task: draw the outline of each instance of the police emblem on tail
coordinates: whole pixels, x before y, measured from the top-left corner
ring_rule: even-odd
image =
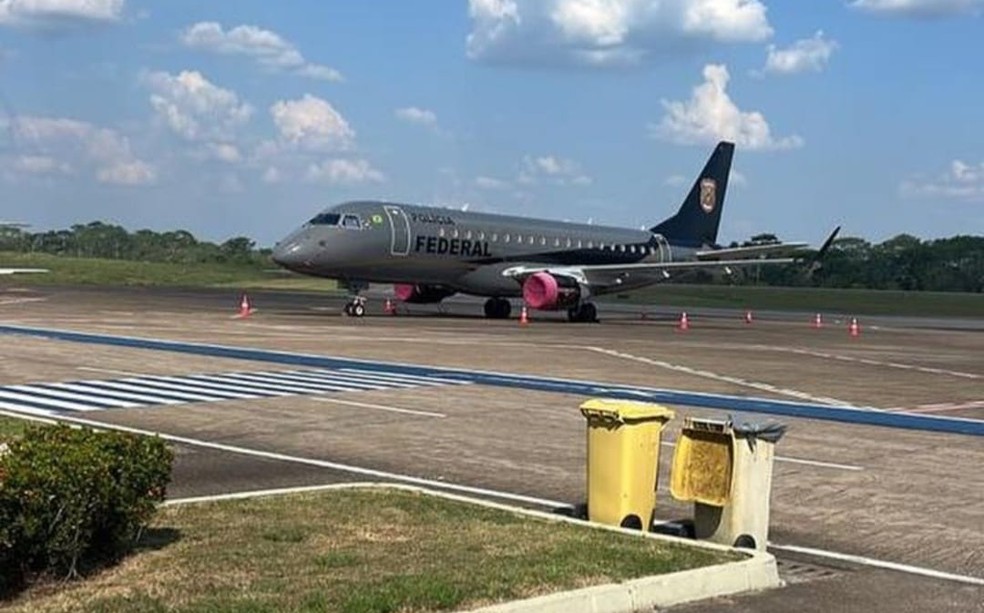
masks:
[[[711,178],[703,178],[700,183],[699,203],[704,212],[709,214],[714,210],[716,203],[716,181]]]

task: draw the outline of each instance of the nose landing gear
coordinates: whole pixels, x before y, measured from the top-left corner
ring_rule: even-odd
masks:
[[[345,305],[344,310],[346,315],[360,318],[364,316],[366,311],[366,298],[359,296],[357,296]]]

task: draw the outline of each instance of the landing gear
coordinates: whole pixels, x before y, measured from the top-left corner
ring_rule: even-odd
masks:
[[[508,300],[500,298],[489,298],[484,305],[484,312],[486,317],[492,319],[506,319],[510,316],[511,310],[511,304]]]
[[[345,314],[349,316],[360,318],[364,316],[366,311],[366,307],[365,305],[366,299],[358,295],[345,305],[344,310]]]
[[[593,323],[598,321],[596,308],[592,303],[586,302],[568,309],[568,319],[572,322],[584,322]]]

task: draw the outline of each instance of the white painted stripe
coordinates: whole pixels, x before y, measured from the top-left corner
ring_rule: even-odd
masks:
[[[185,399],[189,401],[208,402],[219,400],[222,397],[211,395],[201,394],[168,389],[156,388],[142,384],[138,378],[128,378],[123,380],[108,382],[102,382],[103,384],[128,385],[133,386],[138,391],[146,391],[152,394],[156,393],[172,397]]]
[[[226,375],[196,375],[188,377],[193,380],[201,380],[220,383],[233,386],[240,385],[244,390],[253,389],[257,389],[273,393],[279,396],[285,396],[296,395],[297,391],[285,389],[283,386],[275,386],[271,384],[265,384],[235,379],[231,379]]]
[[[69,400],[92,401],[115,406],[121,408],[126,408],[139,406],[138,403],[109,398],[97,397],[91,394],[81,394],[45,386],[37,385],[12,385],[1,388],[17,391],[36,392],[53,396]]]
[[[148,388],[125,384],[118,381],[83,381],[74,385],[91,385],[95,387],[97,392],[102,390],[99,388],[103,386],[110,388],[108,392],[115,392],[117,390],[135,395],[153,399],[150,403],[157,404],[182,404],[188,401],[186,401],[175,398],[176,394],[166,394],[173,397],[167,397],[156,395]]]
[[[888,362],[865,358],[833,354],[805,349],[763,346],[756,347],[774,351],[787,352],[797,354],[849,362],[861,363],[874,366],[882,366],[899,369],[910,370],[931,374],[947,375],[960,378],[975,379],[983,379],[984,375],[934,367],[929,367],[897,362]]]
[[[142,394],[138,394],[116,390],[109,390],[90,386],[83,382],[76,382],[72,383],[54,383],[46,384],[55,387],[77,391],[88,394],[97,399],[108,398],[121,398],[131,400],[140,403],[140,405],[155,404],[175,404],[180,403],[180,401]]]
[[[339,383],[331,383],[326,380],[319,381],[313,380],[301,380],[272,373],[265,372],[260,374],[266,380],[276,384],[282,384],[309,390],[307,393],[322,393],[328,391],[357,391],[361,388]]]
[[[276,381],[260,376],[241,374],[224,374],[215,376],[227,381],[244,381],[272,387],[281,390],[288,391],[293,394],[308,394],[317,393],[316,390],[312,390],[310,387],[297,384],[290,384]]]
[[[384,386],[364,383],[358,383],[347,380],[343,380],[310,376],[298,375],[283,373],[276,373],[275,378],[287,382],[291,382],[318,386],[323,389],[333,389],[341,391],[353,391],[353,388],[365,390],[378,390]]]
[[[84,371],[129,376],[146,376],[148,373],[140,373],[122,370],[110,369],[94,367],[80,366],[76,370]]]
[[[217,400],[230,399],[251,399],[256,397],[252,395],[231,391],[211,389],[195,385],[186,380],[172,381],[162,381],[155,378],[142,377],[140,378],[132,378],[126,380],[147,386],[150,389],[154,389],[158,390],[162,393],[168,393],[173,390],[213,397]]]
[[[187,377],[191,383],[201,383],[213,386],[219,386],[225,389],[241,390],[250,393],[263,394],[274,397],[280,397],[293,395],[293,393],[284,391],[280,389],[272,389],[268,386],[262,386],[258,384],[248,383],[244,381],[234,381],[216,380],[216,377],[211,375],[191,375]]]
[[[339,399],[327,397],[316,397],[311,399],[319,402],[340,404],[363,408],[420,416],[440,418],[445,418],[448,416],[442,413],[419,410],[408,409],[397,407]]]
[[[669,370],[759,390],[792,397],[817,403],[857,408],[850,403],[824,396],[817,396],[796,390],[778,387],[771,384],[752,381],[740,378],[662,361],[634,355],[600,347],[587,346],[585,349],[613,357],[648,364]]]
[[[349,386],[358,386],[366,389],[377,390],[386,388],[395,389],[411,389],[416,387],[420,387],[420,385],[409,383],[395,382],[383,379],[372,379],[340,373],[332,373],[331,375],[295,374],[292,371],[289,376],[297,376],[316,381],[333,382],[337,382]]]
[[[60,415],[55,415],[58,421],[109,430],[113,430],[148,436],[156,436],[175,443],[233,453],[312,466],[380,479],[402,482],[441,490],[454,491],[474,495],[540,506],[570,508],[568,503],[549,500],[518,494],[433,480],[409,475],[378,470],[340,463],[272,452],[225,444],[160,432],[101,422],[96,420]]]
[[[351,373],[369,376],[384,376],[391,379],[427,382],[434,384],[466,384],[470,382],[455,379],[437,376],[414,375],[401,373],[397,373],[383,372],[371,370],[350,368],[340,368],[339,372]]]
[[[773,549],[852,563],[867,566],[887,569],[912,574],[958,582],[973,585],[984,586],[984,578],[952,573],[921,567],[876,559],[867,557],[799,546],[769,543],[769,547]]]
[[[13,402],[20,401],[49,406],[55,409],[62,409],[76,411],[94,411],[103,410],[103,407],[95,407],[91,405],[75,402],[40,397],[25,393],[11,391],[7,389],[0,388],[0,398],[4,398]]]
[[[248,389],[240,383],[232,384],[224,384],[190,379],[186,377],[156,376],[148,379],[155,381],[168,381],[200,389],[205,392],[214,391],[222,392],[232,394],[241,394],[248,399],[253,399],[273,396],[277,396],[274,392],[250,388]]]
[[[58,411],[18,405],[6,402],[0,400],[0,409],[11,412],[8,416],[17,418],[22,417],[21,413],[32,416],[56,416]]]

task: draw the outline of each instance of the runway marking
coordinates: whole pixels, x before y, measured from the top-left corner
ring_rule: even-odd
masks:
[[[50,419],[13,413],[12,417],[48,423],[56,421],[108,430],[113,430],[148,436],[156,436],[175,443],[276,460],[316,466],[323,468],[405,483],[440,490],[450,491],[555,509],[567,509],[571,507],[570,503],[477,487],[455,484],[350,465],[259,450],[179,436],[86,419],[53,414]],[[783,551],[790,551],[907,573],[976,585],[984,585],[984,579],[854,555],[790,545],[784,545],[769,542],[769,547]],[[248,497],[254,494],[249,491],[224,496]],[[292,488],[267,491],[288,493]],[[199,497],[197,501],[204,501],[209,497]]]
[[[600,347],[590,346],[584,346],[585,349],[613,357],[639,362],[678,372],[760,390],[825,404],[841,406],[853,406],[851,403],[825,396],[815,396],[801,391],[778,387],[771,384],[746,380],[742,378],[720,374],[705,370],[693,368],[664,361],[634,355]],[[872,408],[870,407],[855,407],[859,408]]]
[[[93,367],[79,366],[77,370],[89,372],[93,372],[109,374],[114,374],[128,376],[143,376],[147,373],[138,373],[130,371]]]
[[[355,368],[380,374],[397,374],[438,377],[467,383],[580,396],[603,396],[700,407],[728,411],[764,414],[932,432],[984,436],[984,419],[888,412],[850,406],[832,406],[820,403],[702,392],[546,376],[523,375],[476,369],[443,367],[224,345],[73,331],[61,329],[4,324],[0,324],[0,334],[24,336],[86,344],[165,351],[180,354],[271,363],[299,367],[328,369]]]
[[[799,458],[778,455],[773,458],[779,462],[793,463],[824,468],[829,468],[850,471],[862,471],[866,470],[863,466],[844,464]],[[661,444],[665,446],[675,447],[675,441],[662,441]]]
[[[14,299],[0,300],[0,306],[6,306],[13,305],[36,302],[45,301],[48,299],[46,298],[34,297],[36,298],[20,298]]]
[[[304,369],[288,371],[262,372],[240,372],[175,376],[126,373],[134,376],[119,379],[23,384],[0,386],[0,409],[34,415],[55,415],[67,412],[143,408],[156,406],[307,395],[316,396],[330,393],[374,391],[455,385],[467,385],[471,382],[447,378],[377,373],[369,375],[335,369]],[[334,399],[320,399],[364,408],[444,418],[443,414]]]
[[[957,402],[926,404],[920,405],[913,407],[896,407],[886,410],[895,412],[914,413],[931,413],[971,409],[980,408],[984,408],[984,400],[979,401]]]
[[[861,556],[799,546],[775,544],[770,542],[769,547],[774,549],[858,564],[866,566],[888,569],[911,574],[952,581],[973,585],[984,586],[984,578],[952,573],[916,566],[887,561]]]
[[[866,358],[862,358],[798,348],[759,346],[771,350],[847,362],[860,363],[875,366],[882,366],[899,369],[910,370],[931,374],[945,375],[968,379],[984,379],[984,375],[934,367],[928,367],[897,362],[887,362]]]
[[[429,417],[442,418],[448,417],[443,413],[418,410],[368,403],[333,398],[321,397],[316,397],[311,399],[319,402],[340,404],[363,408],[367,408],[391,412]]]

